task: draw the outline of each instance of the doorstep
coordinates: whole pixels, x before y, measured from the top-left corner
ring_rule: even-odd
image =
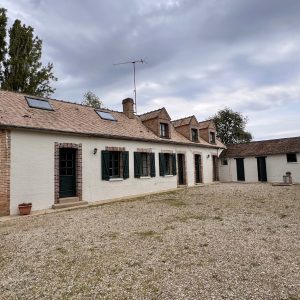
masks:
[[[75,200],[77,201],[71,201],[70,198],[64,198],[67,200],[61,201],[63,199],[60,199],[60,203],[54,204],[52,206],[53,209],[72,208],[70,207],[87,206],[88,204],[88,202],[86,201],[81,201]]]

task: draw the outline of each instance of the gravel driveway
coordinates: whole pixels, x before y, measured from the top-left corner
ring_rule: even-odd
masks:
[[[288,187],[274,187],[268,184],[215,184],[140,198],[135,200],[101,206],[15,220],[0,223],[0,299],[179,299],[300,299],[300,185]]]

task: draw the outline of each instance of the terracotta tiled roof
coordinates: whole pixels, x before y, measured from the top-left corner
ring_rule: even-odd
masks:
[[[199,129],[204,129],[208,128],[211,122],[211,120],[207,120],[205,121],[199,122]]]
[[[157,118],[161,112],[164,108],[162,108],[152,111],[142,114],[139,116],[142,121],[144,121],[152,119]]]
[[[183,118],[176,120],[172,121],[172,123],[175,128],[177,127],[186,125],[190,124],[191,120],[192,120],[193,116],[188,116],[190,117]]]
[[[293,138],[288,138],[268,140],[251,142],[247,143],[237,144],[231,144],[227,145],[227,149],[222,152],[222,157],[236,157],[257,156],[270,155],[290,153],[300,153],[300,137],[291,137]]]
[[[52,106],[54,111],[32,108],[29,107],[24,94],[5,91],[0,90],[0,127],[14,127],[32,129],[45,130],[59,132],[83,134],[115,138],[122,138],[136,140],[143,140],[170,143],[177,143],[194,144],[177,132],[173,126],[170,127],[172,139],[163,139],[157,136],[142,123],[143,117],[136,116],[130,120],[124,113],[105,109],[102,110],[110,112],[117,121],[110,121],[101,119],[97,114],[93,108],[79,104],[62,101],[61,100],[47,99]],[[202,146],[212,146],[207,143],[203,142]],[[152,115],[158,111],[148,113]]]

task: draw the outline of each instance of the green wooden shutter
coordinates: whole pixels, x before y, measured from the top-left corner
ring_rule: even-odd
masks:
[[[108,182],[109,178],[109,151],[103,150],[102,151],[102,180],[107,180]]]
[[[150,175],[151,177],[155,177],[156,176],[155,161],[155,153],[151,153],[149,154],[150,156]]]
[[[164,153],[159,153],[159,164],[160,176],[164,176],[166,171],[165,168],[165,160]]]
[[[176,154],[172,154],[172,173],[173,175],[177,175],[176,160]]]
[[[123,170],[123,178],[125,179],[129,178],[129,152],[127,151],[123,151],[125,152],[122,152]]]
[[[136,178],[140,178],[141,176],[141,153],[139,152],[134,152],[134,177]]]

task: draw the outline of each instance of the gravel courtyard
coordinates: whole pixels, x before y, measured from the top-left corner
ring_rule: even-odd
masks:
[[[262,299],[279,299],[300,300],[300,185],[288,187],[274,187],[268,184],[232,184],[209,185],[144,197],[131,201],[20,219],[0,222],[0,299]]]

